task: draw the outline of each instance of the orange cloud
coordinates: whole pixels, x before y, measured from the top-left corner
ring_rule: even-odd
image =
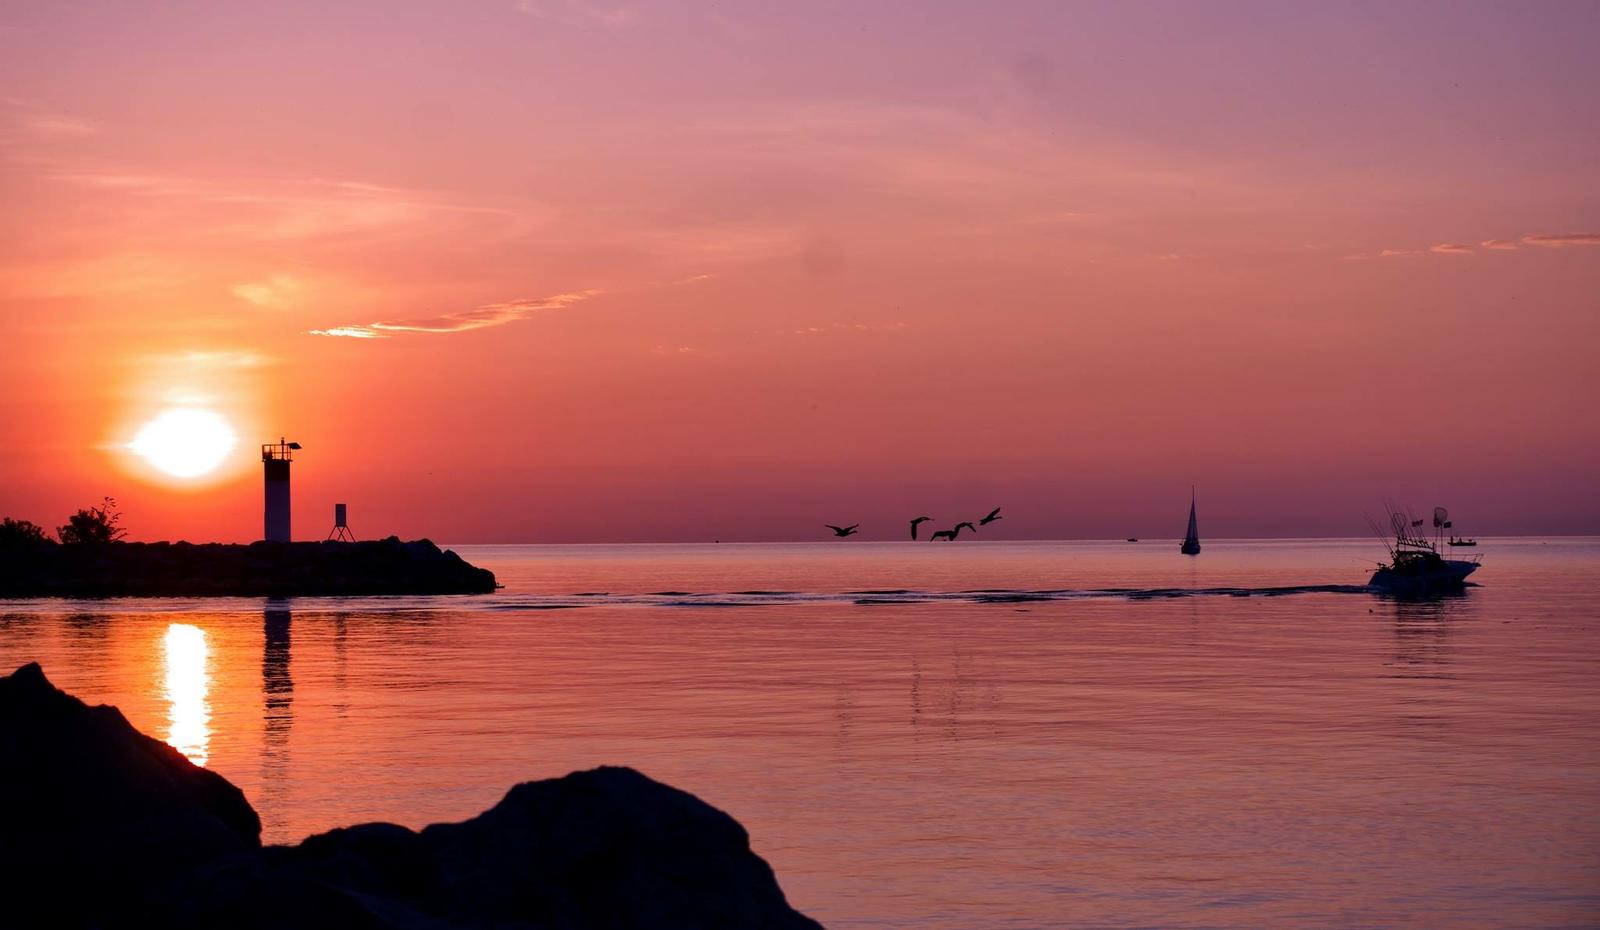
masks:
[[[353,324],[308,331],[314,335],[374,339],[397,333],[443,334],[487,328],[521,320],[536,312],[562,309],[597,295],[600,291],[594,289],[560,294],[540,299],[523,299],[484,305],[476,308],[429,317],[374,322],[370,324]]]
[[[1452,254],[1456,255],[1471,254],[1475,251],[1470,244],[1448,243],[1441,243],[1431,247],[1430,251],[1437,254]]]
[[[1600,233],[1580,233],[1576,234],[1550,235],[1531,235],[1522,237],[1522,242],[1526,244],[1557,248],[1575,245],[1600,245]]]
[[[1501,239],[1490,239],[1484,240],[1479,244],[1485,249],[1494,250],[1513,250],[1517,249],[1517,244],[1515,240]]]
[[[280,274],[271,276],[263,280],[243,283],[234,286],[231,290],[235,296],[257,306],[267,308],[281,308],[293,304],[297,295],[304,287],[294,276]]]

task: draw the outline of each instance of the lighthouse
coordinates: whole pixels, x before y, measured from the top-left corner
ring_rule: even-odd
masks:
[[[264,471],[264,539],[273,542],[289,542],[291,538],[290,523],[290,468],[293,452],[302,448],[298,442],[286,442],[281,436],[278,444],[263,444],[261,448]]]

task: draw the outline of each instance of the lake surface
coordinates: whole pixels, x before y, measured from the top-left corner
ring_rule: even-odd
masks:
[[[469,817],[494,804],[511,784],[602,764],[628,764],[733,813],[748,829],[794,905],[833,928],[1218,927],[1575,927],[1600,924],[1600,538],[1484,540],[1478,588],[1426,604],[1386,601],[1360,590],[1380,549],[1372,540],[1208,541],[1197,559],[1178,556],[1175,541],[1026,543],[589,546],[455,546],[465,558],[496,571],[506,590],[487,597],[229,600],[0,601],[0,669],[38,660],[55,683],[89,701],[117,704],[133,723],[238,783],[262,815],[268,841],[292,841],[329,827],[379,819],[415,826]]]

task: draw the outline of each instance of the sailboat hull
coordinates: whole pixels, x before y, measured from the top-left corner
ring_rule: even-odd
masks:
[[[1201,550],[1200,543],[1196,540],[1185,540],[1180,547],[1180,553],[1187,555],[1198,555]]]

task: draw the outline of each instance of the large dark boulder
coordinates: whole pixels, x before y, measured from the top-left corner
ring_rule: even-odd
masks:
[[[264,928],[495,928],[501,930],[643,930],[650,928],[814,930],[818,925],[789,907],[769,865],[751,850],[746,832],[729,814],[628,768],[606,767],[516,786],[494,807],[471,820],[413,830],[390,824],[368,824],[322,833],[291,847],[259,847],[259,821],[236,787],[133,729],[114,707],[90,707],[52,687],[36,664],[0,680],[0,923],[70,927],[133,926]]]
[[[83,914],[96,909],[98,895],[121,900],[197,866],[260,850],[260,821],[240,790],[217,774],[196,766],[167,744],[137,732],[114,706],[90,706],[52,686],[38,664],[28,664],[0,680],[0,890],[0,900],[13,907]]]
[[[310,872],[341,875],[353,888],[396,897],[395,880],[404,881],[404,896],[427,913],[459,925],[558,928],[761,928],[802,930],[818,925],[789,908],[769,865],[750,850],[747,832],[730,816],[687,793],[655,781],[630,768],[604,767],[548,780],[518,784],[494,807],[470,821],[429,826],[413,837],[350,830],[310,838],[294,852]],[[352,861],[382,866],[364,871],[379,883],[370,886],[350,868]]]

